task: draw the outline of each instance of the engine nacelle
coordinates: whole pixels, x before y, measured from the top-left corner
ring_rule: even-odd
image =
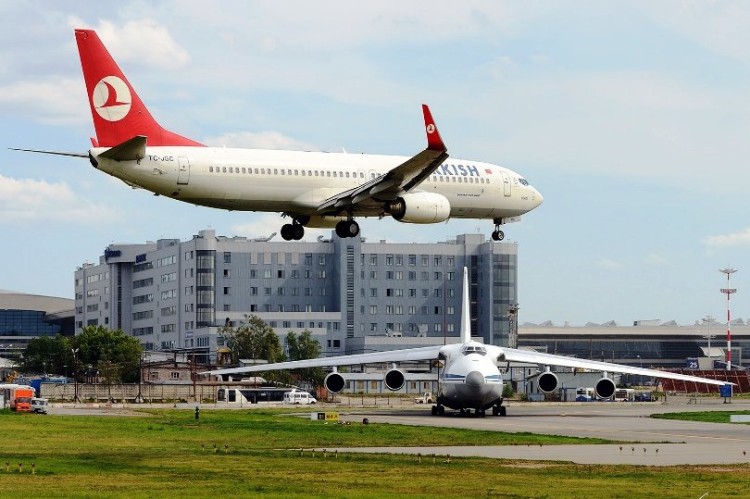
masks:
[[[387,388],[392,391],[397,391],[401,389],[405,384],[405,376],[403,372],[397,369],[391,369],[385,373],[384,379],[384,383]]]
[[[604,377],[596,382],[595,389],[596,395],[600,398],[607,399],[613,396],[616,390],[615,382],[611,378]]]
[[[450,203],[445,197],[439,194],[424,192],[406,194],[393,201],[386,202],[385,211],[398,221],[408,223],[424,223],[422,224],[441,222],[447,220],[450,216]]]
[[[342,375],[337,372],[332,372],[325,377],[324,381],[324,385],[326,389],[333,393],[339,393],[344,389],[346,385],[346,381]]]
[[[558,385],[558,378],[553,372],[547,371],[539,376],[537,382],[539,390],[546,394],[555,391]]]

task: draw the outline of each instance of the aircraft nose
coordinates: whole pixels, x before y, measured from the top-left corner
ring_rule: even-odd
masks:
[[[532,187],[533,194],[532,198],[533,204],[534,202],[534,207],[537,207],[543,203],[544,198],[540,192],[536,189]]]
[[[464,382],[468,385],[476,386],[480,386],[485,384],[485,379],[483,374],[477,371],[472,371],[467,375]]]

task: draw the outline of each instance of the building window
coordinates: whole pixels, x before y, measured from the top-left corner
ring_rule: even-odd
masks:
[[[231,263],[231,252],[224,252],[223,255],[223,259],[224,263]]]

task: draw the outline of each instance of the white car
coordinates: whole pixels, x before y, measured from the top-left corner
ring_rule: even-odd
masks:
[[[47,414],[48,399],[42,398],[38,398],[34,397],[31,401],[31,408],[33,413],[42,414]]]

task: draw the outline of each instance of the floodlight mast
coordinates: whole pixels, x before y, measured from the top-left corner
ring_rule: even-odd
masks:
[[[727,296],[727,341],[726,364],[726,370],[731,370],[732,355],[731,354],[731,295],[736,293],[736,289],[731,288],[730,275],[738,271],[730,267],[718,270],[727,275],[727,287],[722,289],[721,292]]]

